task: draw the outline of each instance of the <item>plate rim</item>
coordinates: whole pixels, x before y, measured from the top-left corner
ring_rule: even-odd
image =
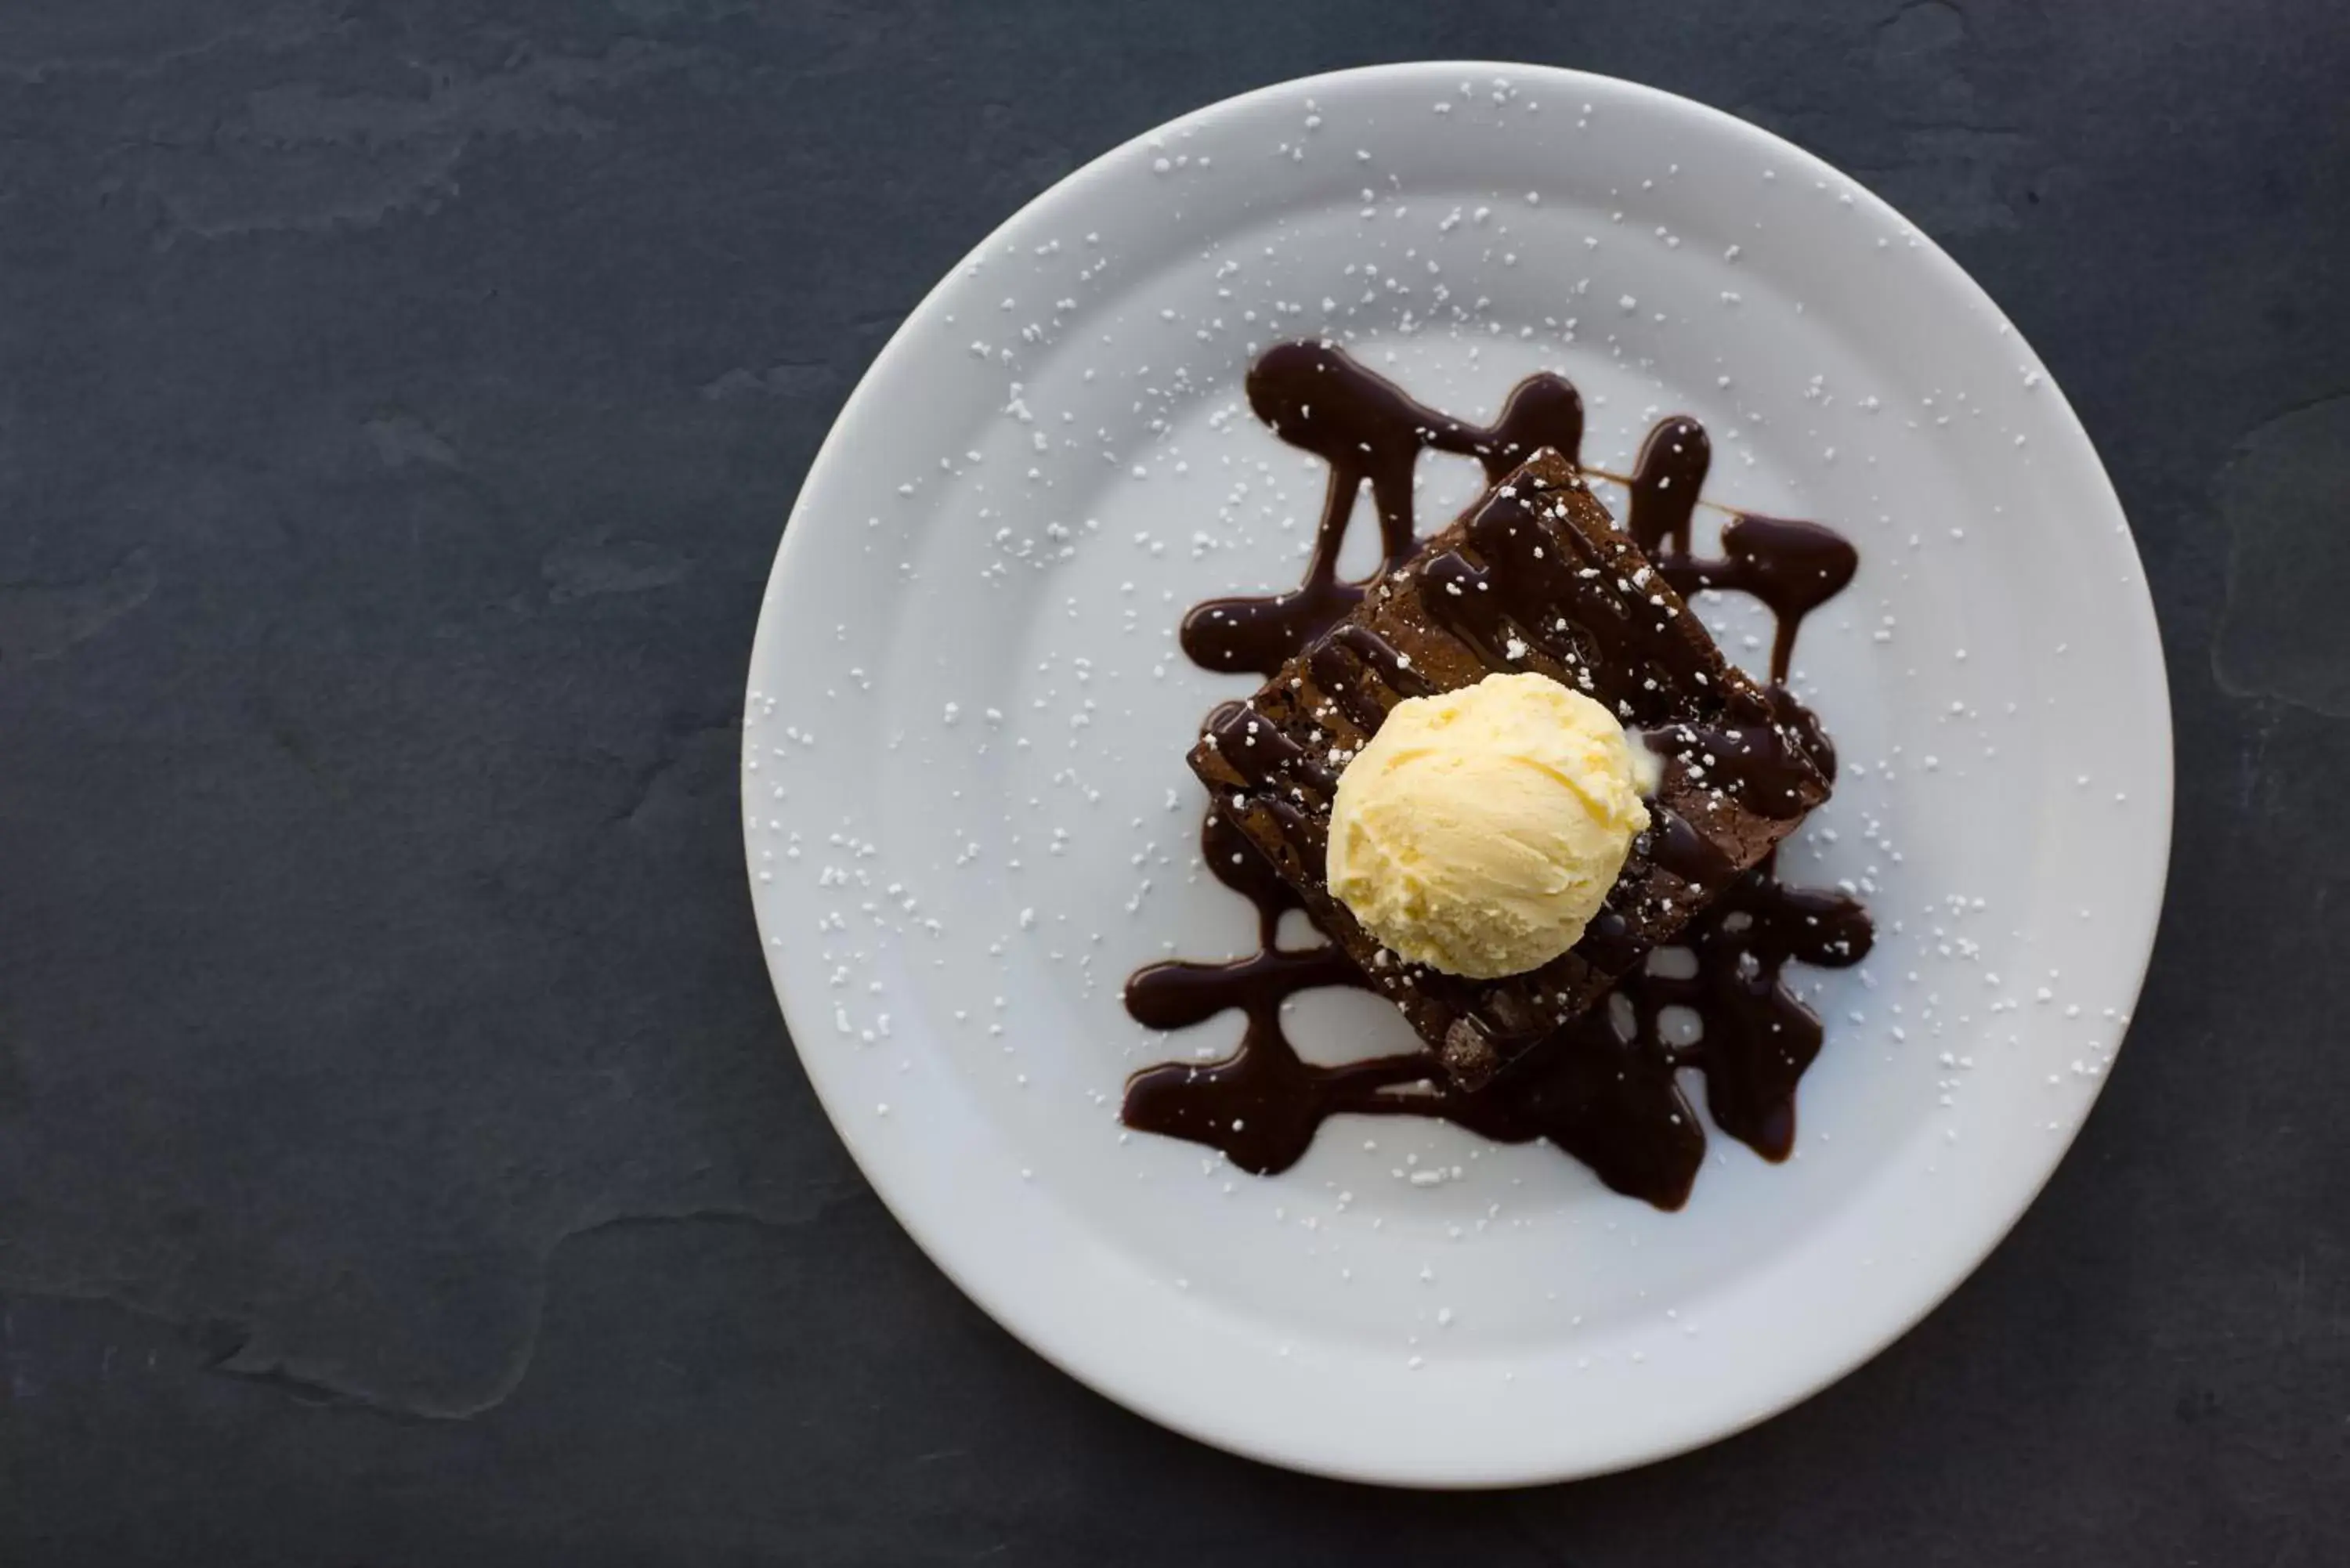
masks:
[[[1568,67],[1498,60],[1451,58],[1399,61],[1346,67],[1275,81],[1203,104],[1114,144],[1029,198],[951,263],[905,316],[860,376],[810,461],[788,513],[762,598],[746,670],[738,805],[744,842],[744,871],[762,955],[794,1052],[837,1137],[878,1199],[934,1267],[1013,1339],[1098,1396],[1197,1442],[1262,1463],[1334,1480],[1430,1490],[1490,1490],[1582,1480],[1644,1467],[1721,1442],[1762,1424],[1848,1377],[1916,1327],[1978,1272],[2043,1193],[2101,1100],[2107,1073],[2020,1199],[1984,1229],[1959,1268],[1923,1289],[1918,1301],[1875,1333],[1852,1335],[1820,1374],[1701,1431],[1626,1449],[1605,1462],[1482,1467],[1472,1474],[1431,1475],[1399,1452],[1393,1463],[1360,1462],[1283,1443],[1279,1428],[1210,1425],[1149,1393],[1075,1363],[1034,1323],[1024,1323],[1016,1302],[979,1282],[891,1191],[874,1139],[860,1138],[799,1042],[818,1037],[814,999],[795,1005],[771,951],[766,908],[759,894],[757,845],[746,801],[753,757],[752,697],[775,627],[775,603],[791,572],[810,495],[854,428],[865,422],[875,387],[904,358],[957,279],[1039,208],[1107,176],[1136,151],[1197,122],[1259,102],[1332,88],[1501,75],[1523,87],[1538,80],[1563,89],[1592,88],[1695,119],[1814,177],[1832,177],[1908,230],[1939,286],[1984,313],[2027,352],[2030,343],[1984,288],[1932,237],[1864,182],[1778,133],[1704,101],[1620,77]],[[2176,729],[2158,619],[2134,531],[2097,447],[2052,371],[2042,385],[2060,424],[2077,439],[2089,481],[2121,527],[2120,545],[2134,567],[2121,614],[2144,622],[2146,661],[2132,660],[2159,727],[2159,775],[2138,783],[2155,811],[2148,836],[2162,846],[2148,900],[2132,914],[2126,992],[2133,1016],[2153,959],[2171,867],[2175,817]],[[2114,1046],[2117,1063],[2126,1027]]]

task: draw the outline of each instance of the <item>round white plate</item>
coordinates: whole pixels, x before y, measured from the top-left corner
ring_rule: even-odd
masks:
[[[913,312],[850,400],[799,496],[768,591],[749,673],[743,787],[756,913],[791,1034],[840,1136],[914,1239],[985,1309],[1039,1352],[1111,1397],[1198,1438],[1294,1468],[1384,1482],[1480,1486],[1565,1479],[1655,1459],[1734,1431],[1823,1386],[1911,1325],[1981,1260],[2047,1179],[2109,1071],[2148,956],[2166,867],[2171,793],[2168,711],[2155,624],[2127,528],[2088,440],[2024,342],[1950,258],[1849,177],[1741,120],[1649,88],[1551,68],[1426,63],[1348,72],[1263,89],[1180,119],[1072,174],[993,234]],[[1115,1113],[1130,1071],[1236,1040],[1238,1016],[1154,1038],[1122,1010],[1128,971],[1170,954],[1218,959],[1252,946],[1252,913],[1195,863],[1202,794],[1181,760],[1206,710],[1253,682],[1192,668],[1174,641],[1180,614],[1199,598],[1297,580],[1325,474],[1251,418],[1241,382],[1262,346],[1327,335],[1430,404],[1480,419],[1537,368],[1569,375],[1591,405],[1586,460],[1621,470],[1657,416],[1694,413],[1716,436],[1711,500],[1831,523],[1861,548],[1857,580],[1804,628],[1795,678],[1842,746],[1846,776],[1783,860],[1791,880],[1849,881],[1877,917],[1878,948],[1858,970],[1802,972],[1828,1038],[1803,1089],[1797,1158],[1772,1167],[1718,1134],[1689,1207],[1669,1215],[1612,1194],[1549,1145],[1498,1148],[1442,1124],[1338,1119],[1292,1172],[1253,1179],[1194,1146],[1122,1131]],[[1293,1032],[1309,1054],[1336,1060],[1408,1045],[1401,1020],[1364,993],[1317,992],[1300,1001]],[[1465,460],[1424,459],[1421,524],[1435,527],[1474,493]],[[1704,610],[1752,667],[1753,620],[1727,602]]]

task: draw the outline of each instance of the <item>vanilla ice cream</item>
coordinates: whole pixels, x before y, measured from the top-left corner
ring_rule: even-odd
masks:
[[[1326,874],[1330,888],[1369,932],[1399,955],[1451,973],[1487,980],[1537,969],[1573,947],[1615,883],[1634,837],[1648,826],[1625,731],[1603,705],[1539,673],[1492,674],[1471,688],[1399,702],[1339,777],[1329,829]]]

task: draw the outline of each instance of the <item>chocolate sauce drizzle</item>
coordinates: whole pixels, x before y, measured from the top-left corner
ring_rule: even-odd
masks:
[[[1700,560],[1691,554],[1691,521],[1711,462],[1711,441],[1701,424],[1685,415],[1662,420],[1646,437],[1633,473],[1624,481],[1631,496],[1626,531],[1684,597],[1706,588],[1746,593],[1768,607],[1777,626],[1769,666],[1772,686],[1783,689],[1788,678],[1795,638],[1804,618],[1843,590],[1857,568],[1857,552],[1847,539],[1817,523],[1732,512],[1721,531],[1720,558]]]
[[[1683,1068],[1700,1071],[1715,1125],[1773,1161],[1793,1150],[1795,1085],[1821,1048],[1822,1025],[1783,981],[1786,962],[1842,968],[1866,956],[1873,929],[1858,901],[1838,892],[1788,888],[1774,877],[1774,857],[1735,879],[1671,944],[1619,981],[1611,998],[1563,1025],[1526,1060],[1476,1093],[1461,1092],[1424,1050],[1326,1067],[1303,1061],[1284,1034],[1281,1013],[1291,996],[1319,986],[1365,986],[1364,976],[1336,946],[1282,947],[1276,938],[1281,916],[1302,904],[1247,839],[1211,808],[1201,838],[1207,867],[1257,909],[1258,951],[1223,963],[1163,962],[1138,971],[1126,988],[1128,1011],[1145,1026],[1173,1031],[1237,1008],[1247,1022],[1238,1050],[1222,1061],[1148,1067],[1128,1081],[1122,1116],[1128,1126],[1212,1146],[1250,1172],[1278,1172],[1301,1159],[1324,1118],[1341,1113],[1440,1117],[1505,1143],[1545,1137],[1591,1168],[1609,1188],[1671,1210],[1687,1200],[1706,1139],[1677,1078]],[[1379,523],[1384,572],[1402,563],[1417,544],[1410,486],[1419,453],[1430,449],[1477,457],[1494,483],[1544,446],[1577,462],[1584,423],[1581,398],[1565,379],[1544,373],[1519,384],[1492,427],[1479,427],[1429,409],[1326,343],[1285,343],[1266,351],[1247,377],[1251,406],[1280,437],[1329,463],[1330,484],[1305,582],[1288,595],[1209,600],[1185,618],[1181,643],[1194,661],[1213,670],[1271,673],[1349,612],[1370,585],[1340,581],[1335,569],[1356,495],[1367,482]],[[1716,558],[1693,556],[1690,524],[1711,456],[1703,427],[1679,415],[1653,428],[1629,476],[1627,531],[1683,596],[1706,588],[1745,593],[1767,607],[1776,621],[1765,710],[1723,730],[1651,737],[1652,746],[1712,757],[1717,781],[1758,812],[1783,815],[1799,764],[1782,752],[1790,740],[1832,778],[1835,762],[1823,732],[1784,686],[1802,619],[1849,583],[1858,560],[1850,542],[1818,524],[1731,513]],[[1430,576],[1479,575],[1488,588],[1430,600],[1465,607],[1455,633],[1472,642],[1541,634],[1564,656],[1572,653],[1576,628],[1542,617],[1543,579],[1570,565],[1512,560],[1498,547],[1482,571],[1456,555],[1429,563]],[[1647,853],[1688,880],[1710,883],[1727,868],[1704,836],[1668,812],[1648,835]],[[1412,692],[1412,679],[1366,629],[1345,650]],[[1694,1013],[1700,1033],[1688,1045],[1669,1043],[1667,1009]],[[1245,710],[1230,703],[1210,718],[1211,728],[1244,722]],[[1586,938],[1607,940],[1605,911]]]
[[[1430,409],[1327,344],[1303,341],[1274,345],[1261,356],[1245,379],[1252,409],[1282,440],[1322,458],[1330,467],[1325,503],[1304,583],[1293,592],[1272,597],[1218,598],[1196,606],[1181,623],[1180,644],[1194,662],[1213,671],[1270,674],[1358,604],[1369,584],[1341,581],[1336,564],[1357,496],[1367,482],[1379,524],[1383,573],[1399,566],[1417,545],[1411,482],[1420,452],[1430,450],[1475,457],[1493,484],[1545,446],[1572,458],[1580,447],[1585,415],[1579,392],[1563,378],[1544,373],[1518,384],[1491,428],[1475,426]]]

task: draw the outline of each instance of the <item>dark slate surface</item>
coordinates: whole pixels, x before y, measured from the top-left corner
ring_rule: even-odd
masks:
[[[2350,769],[2349,29],[2334,4],[1719,4],[891,6],[683,0],[24,0],[0,9],[0,1563],[36,1564],[1201,1563],[1759,1564],[2337,1564],[2350,1560],[2350,1179],[2343,789]],[[902,313],[968,244],[1058,174],[1156,120],[1241,88],[1345,63],[1430,56],[1522,57],[1640,78],[1748,115],[1866,178],[1950,247],[2014,315],[2077,402],[2135,520],[2162,615],[2179,728],[2178,828],[2169,910],[2126,1063],[2043,1203],[1948,1307],[1866,1370],[1761,1431],[1643,1473],[1519,1496],[1372,1493],[1263,1470],[1170,1437],[1081,1390],[994,1329],[921,1260],[856,1177],[787,1054],[747,917],[734,813],[735,709],[758,593],[789,498],[839,401]]]

